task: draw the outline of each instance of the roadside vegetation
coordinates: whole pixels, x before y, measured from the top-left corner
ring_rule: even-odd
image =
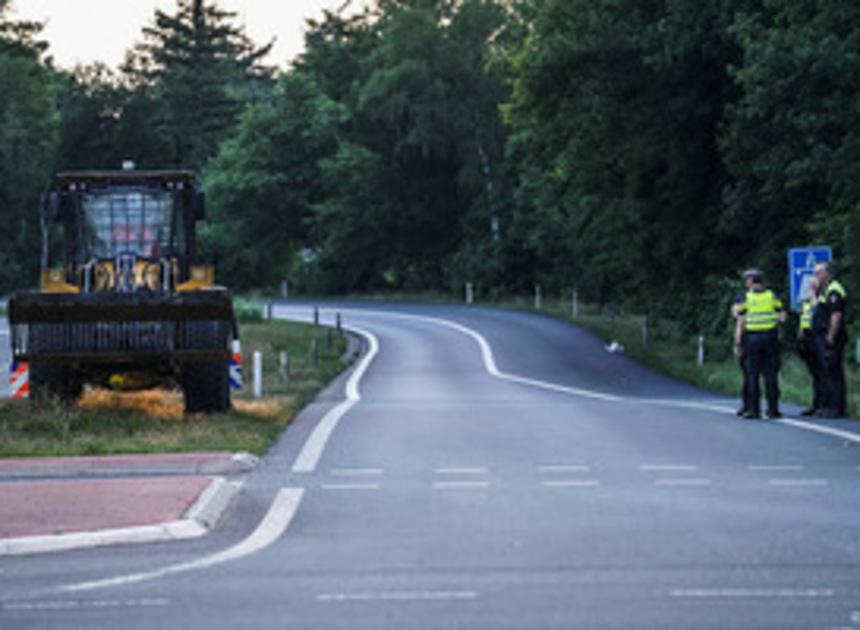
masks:
[[[264,453],[299,411],[346,366],[351,357],[345,355],[349,343],[345,337],[323,327],[276,321],[240,323],[246,386],[233,394],[233,409],[230,413],[213,415],[184,415],[181,392],[157,390],[134,392],[90,390],[71,408],[58,402],[0,401],[0,457],[9,457],[222,451]],[[264,397],[258,400],[251,395],[251,358],[255,350],[263,353]],[[287,382],[281,376],[278,357],[281,352],[288,352],[290,370]],[[315,365],[310,349],[315,340],[319,351]]]

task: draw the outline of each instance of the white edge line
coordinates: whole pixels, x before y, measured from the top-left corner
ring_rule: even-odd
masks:
[[[345,329],[353,331],[366,339],[369,345],[369,350],[360,363],[350,376],[345,387],[346,399],[332,409],[321,419],[307,439],[292,468],[293,473],[310,473],[314,472],[329,439],[342,418],[361,398],[358,387],[361,380],[379,350],[379,341],[371,332],[351,326],[344,326]]]
[[[500,371],[496,365],[492,349],[485,337],[476,331],[458,323],[440,318],[402,313],[398,313],[369,309],[332,309],[342,313],[347,312],[358,314],[429,322],[456,330],[474,339],[479,346],[486,371],[492,376],[505,380],[561,393],[611,402],[623,402],[710,411],[733,416],[735,411],[727,407],[712,404],[682,401],[640,398],[626,398],[599,392],[569,387],[505,373]],[[860,445],[860,434],[818,425],[791,418],[784,418],[773,421],[781,424],[836,437],[855,443]],[[355,333],[363,334],[360,330],[352,328]]]
[[[237,560],[255,553],[269,546],[282,536],[289,526],[298,508],[304,493],[304,488],[282,488],[278,493],[268,511],[252,534],[237,544],[223,551],[191,561],[172,565],[156,570],[105,579],[66,585],[58,588],[56,592],[67,593],[80,592],[144,582],[172,575],[206,568]]]

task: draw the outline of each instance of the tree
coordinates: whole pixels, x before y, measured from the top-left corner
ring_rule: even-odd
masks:
[[[172,149],[173,165],[201,169],[233,127],[244,104],[268,92],[271,81],[272,70],[262,64],[262,59],[269,53],[272,43],[256,48],[241,28],[232,23],[236,15],[203,0],[177,0],[177,12],[171,15],[157,9],[154,24],[144,29],[144,41],[130,55],[124,67],[134,85],[148,84],[152,86],[158,107],[154,121],[156,129],[168,140]]]
[[[7,2],[0,0],[0,245],[0,292],[31,285],[39,269],[39,196],[49,181],[57,144],[58,116],[54,100],[52,74],[40,60],[47,46],[38,40],[41,25],[6,21]]]
[[[206,171],[206,183],[212,219],[203,241],[207,255],[218,264],[220,275],[238,287],[272,286],[286,277],[298,249],[307,242],[308,227],[313,205],[323,197],[319,162],[337,151],[338,129],[349,119],[347,110],[321,93],[313,79],[300,71],[281,77],[272,103],[261,103],[250,108],[243,115],[235,135],[225,143]]]
[[[860,92],[856,77],[860,75],[860,7],[852,3],[824,3],[812,0],[785,3],[769,1],[738,14],[731,31],[743,52],[743,61],[731,70],[742,96],[730,109],[723,142],[723,153],[736,182],[727,190],[728,218],[737,228],[755,234],[771,267],[781,266],[785,247],[807,243],[810,236],[834,246],[849,285],[860,286],[860,257],[855,246],[860,225],[860,182],[855,171],[860,158],[860,125],[855,111]]]

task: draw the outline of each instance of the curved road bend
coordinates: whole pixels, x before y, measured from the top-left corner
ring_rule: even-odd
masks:
[[[371,335],[379,351],[350,380],[350,401],[330,391],[289,430],[248,483],[248,491],[225,529],[197,543],[82,552],[48,557],[0,560],[0,625],[4,628],[393,628],[535,629],[606,628],[860,628],[860,444],[783,424],[741,421],[731,414],[734,404],[650,373],[623,357],[607,354],[597,339],[566,324],[538,316],[478,309],[378,306],[373,309],[343,308],[344,322]],[[308,318],[310,308],[277,307],[278,317]],[[277,493],[279,508],[269,512],[263,527],[241,542],[263,516]],[[479,344],[480,338],[493,350],[491,362]]]

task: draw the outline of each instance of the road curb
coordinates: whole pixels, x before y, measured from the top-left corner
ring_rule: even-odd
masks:
[[[185,540],[204,536],[215,526],[245,486],[240,482],[228,482],[222,477],[214,477],[181,519],[152,525],[55,535],[34,536],[0,539],[0,557],[30,555],[109,546]]]
[[[101,476],[132,475],[230,475],[250,472],[259,465],[259,458],[249,453],[239,452],[216,457],[178,454],[174,456],[114,456],[51,458],[0,460],[0,480],[39,478],[79,478]]]

